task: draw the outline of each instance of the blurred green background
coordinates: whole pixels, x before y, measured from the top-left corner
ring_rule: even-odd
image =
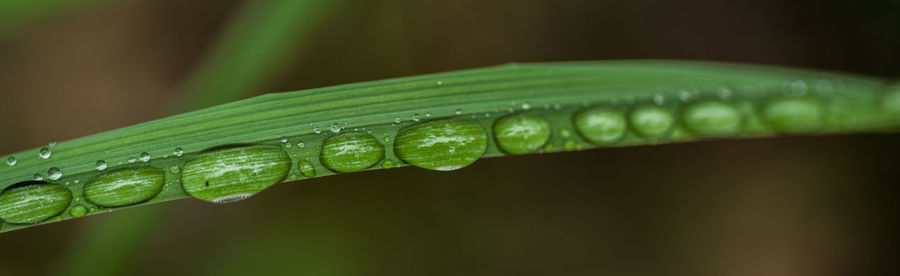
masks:
[[[900,156],[899,134],[854,135],[704,142],[488,159],[451,173],[406,168],[341,175],[278,185],[248,200],[232,205],[213,205],[194,200],[182,200],[0,234],[0,275],[466,275],[897,275]],[[5,154],[143,122],[233,97],[516,62],[649,58],[714,60],[785,65],[852,72],[894,78],[900,75],[900,1],[660,0],[454,0],[321,1],[294,14],[287,8],[280,17],[246,11],[279,1],[196,0],[52,1],[0,0],[0,103],[6,115],[0,122],[0,150]],[[270,18],[286,18],[280,31],[264,21]],[[264,27],[229,38],[229,32],[243,27]],[[238,82],[222,84],[223,75]]]

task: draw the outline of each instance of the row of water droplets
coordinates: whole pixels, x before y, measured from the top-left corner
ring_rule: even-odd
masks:
[[[278,139],[279,145],[254,145],[211,150],[199,153],[180,166],[172,165],[168,173],[180,175],[181,188],[195,198],[218,203],[231,202],[247,198],[276,183],[301,176],[314,177],[320,168],[339,173],[359,171],[376,167],[389,168],[405,164],[436,170],[454,170],[470,165],[492,147],[508,155],[582,149],[594,144],[599,146],[623,143],[654,142],[692,138],[733,136],[754,131],[791,133],[817,131],[824,126],[828,110],[820,97],[808,95],[805,82],[795,81],[784,91],[773,96],[762,93],[749,93],[765,99],[742,99],[727,87],[704,93],[693,90],[679,91],[675,96],[657,95],[642,98],[632,97],[610,99],[601,103],[586,102],[578,106],[543,103],[544,111],[528,103],[511,102],[509,109],[464,115],[461,109],[441,116],[445,119],[431,120],[431,113],[413,114],[409,123],[395,117],[390,126],[345,129],[346,123],[312,128],[318,136],[297,140],[285,136]],[[85,184],[82,195],[86,201],[101,208],[131,205],[151,199],[159,193],[165,182],[166,169],[135,167],[105,172],[112,165],[100,159],[94,166],[101,174]],[[52,183],[34,182],[9,187],[0,194],[0,218],[7,222],[25,224],[39,222],[58,215],[71,204],[72,194],[68,189]],[[900,114],[900,91],[884,96],[886,111]],[[70,214],[76,218],[90,212],[83,204],[70,208]],[[54,167],[47,171],[49,181],[62,179],[62,171]],[[146,151],[127,163],[148,162],[152,158]],[[52,145],[38,151],[39,158],[50,159]],[[171,154],[180,158],[185,152],[177,147]],[[14,167],[18,161],[11,156],[6,163]],[[819,93],[832,93],[830,89],[820,89]],[[39,201],[32,200],[34,195],[42,195]]]

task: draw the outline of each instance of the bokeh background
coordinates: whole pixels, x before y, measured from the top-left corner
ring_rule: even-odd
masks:
[[[898,275],[900,188],[900,134],[862,134],[852,135],[723,141],[612,149],[488,159],[451,173],[405,168],[349,174],[277,185],[248,200],[232,205],[213,205],[193,200],[182,200],[0,234],[0,275],[684,275]],[[286,18],[300,19],[277,36],[280,47],[260,49],[277,57],[261,64],[236,64],[231,76],[255,76],[241,85],[223,85],[238,92],[187,105],[192,93],[220,80],[201,72],[230,69],[227,54],[214,54],[223,45],[254,47],[255,38],[228,40],[229,31],[270,17],[241,21],[241,13],[270,1],[206,0],[39,1],[1,0],[0,15],[0,152],[6,154],[156,119],[227,98],[516,62],[654,58],[711,60],[773,64],[842,71],[893,78],[900,76],[900,0],[820,1],[746,0],[624,1],[592,0],[334,0]]]

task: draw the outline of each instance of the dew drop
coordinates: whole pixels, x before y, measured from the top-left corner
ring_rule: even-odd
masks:
[[[58,168],[57,167],[53,167],[49,169],[47,174],[49,180],[59,180],[63,175],[62,171]]]
[[[173,152],[173,154],[178,157],[179,157],[183,156],[184,152],[184,150],[182,148],[178,147],[177,146]]]
[[[459,109],[458,108],[455,112],[456,115],[458,115],[462,114],[462,111]]]
[[[54,184],[39,182],[24,182],[6,188],[0,195],[0,219],[9,223],[26,224],[38,223],[47,219],[55,216],[63,212],[73,199],[72,194],[67,188]]]
[[[314,131],[314,133],[318,134],[322,133],[321,129],[319,127],[315,127],[313,131]]]
[[[560,132],[560,136],[563,138],[568,138],[572,136],[572,133],[567,129],[562,129]]]
[[[774,101],[766,105],[762,111],[763,116],[768,126],[777,131],[789,133],[796,133],[814,131],[820,129],[824,126],[825,111],[820,104],[813,100],[809,99],[789,98],[791,99],[783,99]]]
[[[655,95],[653,98],[653,100],[654,104],[659,105],[664,105],[666,101],[665,97],[662,95]]]
[[[100,160],[95,163],[95,167],[98,171],[102,171],[106,169],[108,166],[107,162],[103,160]]]
[[[496,121],[493,128],[496,141],[499,147],[505,152],[511,154],[524,154],[532,152],[539,149],[549,140],[551,131],[549,122],[543,116],[536,114],[517,114],[505,116]]]
[[[730,105],[718,102],[703,102],[687,106],[682,114],[684,124],[687,129],[696,134],[703,136],[729,136],[737,134],[741,129],[742,123],[742,119],[737,109]]]
[[[531,105],[527,103],[522,103],[521,106],[522,109],[525,110],[529,110],[531,107]]]
[[[426,118],[431,117],[431,113],[425,113],[425,116]]]
[[[297,145],[297,147],[301,148],[305,148],[306,144],[302,142],[298,142]]]
[[[334,133],[339,133],[342,129],[342,127],[335,123],[330,126],[330,131]]]
[[[325,140],[320,156],[320,161],[328,168],[335,171],[344,173],[357,171],[368,168],[374,165],[384,158],[384,146],[374,137],[368,134],[356,132],[351,132],[335,136]]]
[[[57,142],[55,140],[51,140],[48,144],[49,147],[53,147],[57,145]]]
[[[284,136],[282,136],[280,140],[283,143],[287,143],[289,142],[288,137]]]
[[[108,207],[115,207],[129,205],[145,201],[155,197],[162,189],[165,182],[165,171],[161,169],[151,168],[136,168],[117,170],[102,174],[89,181],[84,187],[83,193],[85,200],[99,206]]]
[[[149,153],[145,152],[144,152],[140,154],[139,158],[141,162],[147,162],[149,161],[151,157]]]
[[[170,172],[176,174],[180,173],[181,171],[181,167],[178,165],[172,165],[170,168]]]
[[[75,205],[70,211],[70,215],[73,217],[81,217],[87,214],[88,210],[85,206],[81,205]]]
[[[419,114],[417,113],[415,114],[413,114],[412,119],[414,122],[418,122],[420,120],[419,118]]]
[[[79,179],[75,179],[73,182],[76,184],[79,184],[80,182],[80,180]]]
[[[564,150],[568,151],[572,151],[576,149],[578,145],[577,143],[578,142],[573,139],[566,139],[563,145]]]
[[[10,156],[7,160],[8,161],[6,163],[10,166],[15,166],[18,162],[18,161],[14,156]]]
[[[669,110],[656,106],[643,106],[632,111],[629,118],[629,122],[635,132],[641,136],[647,138],[658,138],[666,136],[674,125],[675,119],[673,115]]]
[[[298,167],[302,175],[306,176],[307,177],[314,177],[316,176],[316,172],[315,168],[311,162],[306,160],[301,160],[303,161],[298,162]]]
[[[394,120],[395,123],[401,123],[402,121],[403,120],[399,117],[396,117]]]
[[[52,154],[52,152],[49,148],[45,147],[44,147],[39,150],[39,156],[41,159],[45,159],[45,160],[50,158]]]
[[[381,165],[382,167],[383,168],[388,169],[393,167],[394,166],[394,162],[390,160],[384,160]]]
[[[626,118],[622,112],[607,108],[599,107],[587,109],[576,114],[574,121],[576,129],[585,139],[594,144],[606,144],[616,142],[623,138],[627,130]]]
[[[43,180],[43,176],[40,174],[34,174],[33,176],[33,180],[37,181],[41,181]]]
[[[465,119],[447,119],[414,125],[404,129],[398,133],[394,146],[397,156],[401,159],[411,164],[422,168],[445,171],[453,170],[465,167],[476,161],[485,151],[487,146],[487,136],[485,130],[477,121]]]
[[[283,180],[287,177],[291,167],[290,156],[279,147],[263,146],[243,146],[216,150],[203,153],[186,163],[182,171],[182,186],[189,195],[202,200],[217,203],[226,203],[245,199]]]
[[[385,135],[383,138],[384,142],[389,143],[391,141],[391,137],[389,135]]]

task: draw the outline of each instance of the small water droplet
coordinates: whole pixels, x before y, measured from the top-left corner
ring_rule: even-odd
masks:
[[[792,82],[790,87],[792,95],[804,95],[807,91],[807,85],[805,81],[801,80],[797,80],[793,82]]]
[[[182,148],[178,147],[174,150],[173,154],[178,157],[180,157],[184,154],[184,150]]]
[[[301,160],[303,161],[298,162],[298,167],[301,173],[302,174],[307,177],[312,177],[316,176],[316,172],[315,168],[311,162],[306,160]]]
[[[95,163],[95,166],[98,171],[102,171],[106,169],[108,166],[107,162],[103,160],[100,160]]]
[[[170,168],[170,172],[174,173],[176,174],[181,172],[181,167],[178,165],[172,165]]]
[[[143,162],[147,162],[149,161],[151,157],[149,153],[145,152],[144,152],[140,154],[140,161]]]
[[[39,150],[39,156],[41,159],[45,159],[45,160],[50,158],[52,154],[52,152],[49,148],[45,147],[44,147]]]
[[[563,145],[564,150],[568,151],[572,151],[576,149],[578,145],[577,146],[577,141],[576,141],[573,139],[566,139]]]
[[[315,127],[313,131],[315,132],[313,133],[320,134],[322,132],[320,128],[319,127]]]
[[[79,184],[80,182],[80,180],[79,179],[75,179],[73,182],[75,183],[73,184]]]
[[[58,168],[57,167],[53,167],[49,169],[47,175],[48,175],[48,179],[53,180],[59,180],[63,175],[62,171]]]
[[[16,165],[18,161],[17,160],[14,156],[10,156],[7,160],[7,164],[10,166],[14,166]]]
[[[560,136],[564,138],[568,138],[571,137],[571,132],[567,129],[562,129],[560,132]]]
[[[679,99],[683,102],[688,103],[686,102],[690,102],[691,98],[691,93],[687,91],[683,90],[682,89],[679,93]]]
[[[389,160],[384,160],[381,165],[382,165],[382,168],[388,169],[393,167],[394,166],[394,162],[388,159]]]
[[[459,109],[458,108],[455,112],[456,115],[458,115],[462,114],[462,111]]]
[[[559,104],[553,104],[553,109],[555,110],[559,110],[563,107]]]
[[[43,176],[40,174],[34,174],[33,176],[33,180],[37,181],[41,181],[43,180]]]
[[[132,158],[128,160],[128,163],[135,163],[137,160],[133,158]]]
[[[302,142],[298,142],[297,145],[299,148],[305,148],[306,144]]]
[[[417,122],[421,119],[419,119],[419,114],[417,113],[415,114],[413,114],[412,119],[413,121]]]
[[[394,120],[395,123],[401,123],[402,121],[403,120],[399,117],[396,117]]]
[[[437,85],[441,85],[444,83],[441,81],[437,81]]]
[[[330,126],[330,131],[334,133],[339,133],[342,129],[342,127],[335,123]]]
[[[389,142],[391,141],[391,137],[389,135],[385,135],[383,138],[383,139],[385,142]]]
[[[529,110],[531,107],[531,105],[527,103],[522,103],[521,106],[522,109],[525,110]]]
[[[653,99],[654,104],[659,105],[664,105],[666,101],[665,97],[662,95],[655,95]]]
[[[425,113],[425,117],[428,118],[426,117],[431,117],[431,113]]]
[[[73,207],[72,208],[70,211],[71,216],[78,218],[77,217],[85,216],[83,215],[87,214],[88,210],[85,206],[81,205],[77,205]]]
[[[54,140],[52,140],[48,143],[49,147],[53,147],[57,145],[57,142]]]
[[[287,143],[289,142],[288,137],[284,136],[282,136],[281,139],[280,139],[282,143]]]

